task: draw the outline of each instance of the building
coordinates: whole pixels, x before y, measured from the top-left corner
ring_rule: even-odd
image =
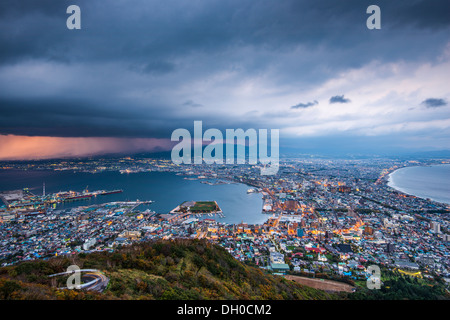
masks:
[[[443,240],[446,242],[450,242],[450,234],[444,234],[443,236]]]
[[[339,192],[345,193],[349,193],[351,190],[352,189],[348,186],[339,186]]]
[[[415,263],[408,261],[410,260],[402,259],[398,259],[400,260],[395,260],[394,265],[399,268],[403,269],[414,270],[419,270],[419,266]]]
[[[432,221],[430,223],[430,227],[432,231],[436,234],[437,234],[441,233],[440,224],[438,222]]]
[[[350,245],[348,244],[344,244],[342,243],[337,245],[337,248],[340,253],[349,253],[353,252],[353,251]]]
[[[96,239],[92,238],[94,239],[87,239],[83,245],[83,250],[87,251],[88,250],[96,244]]]
[[[284,274],[288,271],[290,270],[290,269],[289,265],[285,263],[284,259],[284,255],[276,251],[271,251],[270,254],[270,263],[269,268],[274,272]]]
[[[270,268],[272,271],[277,273],[286,274],[286,272],[290,270],[290,269],[289,265],[284,263],[282,264],[272,263],[274,264],[270,264]]]
[[[9,222],[15,219],[16,218],[16,214],[4,213],[2,214],[0,214],[0,223],[7,222]]]
[[[270,252],[270,260],[271,264],[283,264],[285,262],[284,259],[284,255],[276,251],[272,251],[274,252]]]
[[[132,240],[135,240],[141,237],[141,232],[139,231],[125,231],[118,235],[119,238],[124,238]]]
[[[299,206],[297,201],[289,199],[285,201],[285,205],[286,211],[291,212],[296,212],[298,210]]]
[[[372,227],[368,226],[365,226],[364,230],[363,234],[364,232],[364,235],[373,235],[374,232]]]
[[[388,253],[390,253],[394,252],[395,249],[395,245],[392,243],[387,243],[386,245],[386,249],[384,250]]]

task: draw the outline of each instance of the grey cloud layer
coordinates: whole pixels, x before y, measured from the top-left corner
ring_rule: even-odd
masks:
[[[169,137],[172,130],[179,127],[192,127],[192,120],[201,120],[219,128],[242,127],[256,127],[267,124],[272,119],[246,119],[233,116],[232,92],[239,89],[235,79],[249,80],[269,77],[276,88],[294,84],[301,88],[318,86],[337,74],[350,68],[357,68],[371,61],[435,61],[437,51],[442,51],[448,40],[450,5],[448,1],[376,1],[382,9],[382,29],[373,33],[365,27],[366,9],[373,1],[348,0],[342,1],[256,1],[252,0],[210,1],[76,1],[82,11],[82,30],[70,31],[65,28],[66,8],[73,2],[48,0],[42,1],[0,1],[0,134],[72,136],[112,136]],[[45,81],[29,80],[36,73],[30,69],[30,63],[39,72],[39,65],[43,64]],[[217,103],[211,103],[209,83],[217,83],[218,92]],[[297,109],[312,107],[317,104],[313,97],[290,108]],[[216,107],[229,98],[229,113]],[[343,95],[330,98],[330,103],[349,101]],[[249,104],[249,110],[258,106]]]

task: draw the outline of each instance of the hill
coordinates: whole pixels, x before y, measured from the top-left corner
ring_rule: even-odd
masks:
[[[264,272],[258,268],[247,265],[236,260],[222,247],[202,240],[191,240],[180,239],[171,241],[165,240],[135,244],[120,248],[112,252],[100,252],[62,257],[56,257],[46,260],[37,260],[0,268],[0,299],[122,299],[126,300],[145,299],[193,300],[214,299],[262,299],[266,300],[277,299],[336,299],[340,296],[304,286]],[[60,290],[56,287],[65,286],[64,277],[57,280],[48,278],[48,275],[66,271],[67,267],[74,264],[80,267],[99,270],[110,279],[107,289],[102,293],[90,292],[79,290]]]

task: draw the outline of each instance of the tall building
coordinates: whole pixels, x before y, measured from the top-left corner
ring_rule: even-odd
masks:
[[[351,191],[351,187],[345,186],[339,186],[339,192],[345,193],[349,193]]]
[[[288,226],[288,234],[291,235],[295,235],[296,233],[297,227],[298,229],[298,224],[296,223],[289,223]]]
[[[386,252],[388,253],[390,253],[394,252],[395,248],[395,245],[392,243],[387,243],[386,248]]]
[[[440,226],[441,225],[437,222],[433,221],[430,222],[430,227],[434,233],[438,234],[441,233]]]
[[[285,203],[286,210],[289,212],[294,212],[298,210],[298,202],[294,200],[288,199],[290,200],[286,200]]]
[[[368,226],[365,226],[364,230],[364,234],[367,235],[373,235],[373,228]]]

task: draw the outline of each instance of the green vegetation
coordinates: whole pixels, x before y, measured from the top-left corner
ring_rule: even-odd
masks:
[[[301,299],[338,299],[337,295],[306,287],[280,277],[265,273],[260,269],[242,263],[234,259],[224,248],[202,240],[179,240],[170,241],[159,241],[136,244],[118,249],[113,252],[101,252],[65,257],[55,257],[48,260],[38,260],[0,268],[0,299],[183,299]],[[59,290],[55,288],[63,285],[64,277],[58,280],[46,277],[50,274],[66,271],[67,266],[75,264],[82,268],[94,268],[102,271],[110,280],[107,290],[102,293],[94,293],[75,290]]]
[[[184,201],[179,207],[177,211],[178,212],[187,213],[185,212],[198,213],[208,213],[221,211],[218,205],[215,201]]]
[[[190,212],[195,213],[206,213],[213,212],[219,210],[218,206],[217,205],[214,201],[197,201],[194,206],[190,207]]]
[[[343,293],[333,294],[307,287],[280,277],[269,274],[249,263],[245,264],[236,260],[223,248],[204,240],[193,240],[179,239],[171,241],[160,240],[151,242],[139,243],[117,249],[113,252],[82,253],[70,256],[24,262],[17,265],[0,268],[0,299],[79,299],[83,300],[102,299],[179,299],[183,300],[224,299],[255,299],[259,300],[282,299],[292,300],[297,299],[386,299],[390,300],[403,299],[450,299],[449,295],[442,280],[429,280],[410,276],[383,268],[382,273],[382,285],[380,290],[369,290],[366,286],[366,282],[361,280],[353,280],[317,270],[315,277],[345,282],[357,286],[357,292],[348,294]],[[110,280],[107,289],[102,293],[89,292],[76,290],[60,290],[56,288],[65,286],[66,277],[48,278],[48,275],[65,271],[67,267],[74,264],[82,268],[91,268],[101,270]],[[305,276],[311,275],[300,273]]]
[[[356,285],[359,287],[357,291],[347,296],[351,299],[362,300],[431,300],[450,299],[450,295],[446,289],[444,284],[439,281],[430,281],[412,276],[404,275],[397,271],[390,271],[386,269],[382,271],[382,283],[381,288],[377,290],[375,289],[369,290],[366,285],[366,281],[356,281]]]

